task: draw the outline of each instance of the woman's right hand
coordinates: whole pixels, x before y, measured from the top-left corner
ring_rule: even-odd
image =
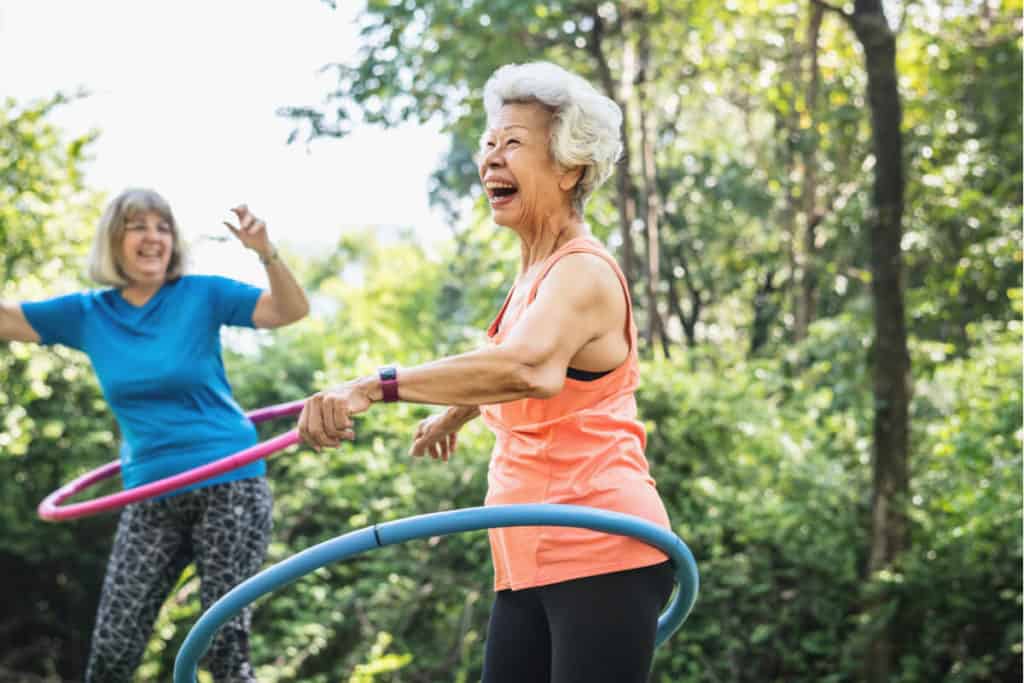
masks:
[[[457,433],[468,419],[464,419],[459,413],[465,410],[452,407],[441,413],[426,418],[419,423],[413,438],[413,442],[409,451],[409,456],[420,457],[428,453],[432,458],[447,462],[456,449],[457,443]]]

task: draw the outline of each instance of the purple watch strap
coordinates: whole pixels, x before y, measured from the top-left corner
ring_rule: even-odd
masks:
[[[395,366],[386,366],[379,368],[378,372],[381,383],[382,397],[382,402],[393,402],[398,401],[398,389],[397,372]]]

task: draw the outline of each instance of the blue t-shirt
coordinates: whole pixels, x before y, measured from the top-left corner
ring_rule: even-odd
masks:
[[[23,314],[45,344],[62,344],[88,354],[105,396],[120,425],[123,441],[120,455],[123,485],[128,489],[188,470],[256,444],[257,432],[233,398],[221,357],[220,332],[221,325],[252,326],[252,315],[261,289],[219,276],[187,276],[162,286],[144,305],[136,307],[124,299],[117,289],[82,292],[22,305]],[[265,474],[265,463],[261,460],[183,489],[187,490]]]

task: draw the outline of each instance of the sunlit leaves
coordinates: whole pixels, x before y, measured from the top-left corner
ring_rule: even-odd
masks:
[[[2,666],[17,671],[66,671],[73,665],[66,648],[54,644],[65,642],[76,625],[90,622],[95,611],[95,587],[99,584],[107,545],[112,519],[89,520],[77,525],[51,525],[37,519],[34,509],[44,496],[69,479],[116,457],[116,439],[111,418],[85,357],[67,349],[44,350],[33,345],[0,343],[0,498],[5,502],[0,511],[0,562],[4,576],[17,577],[5,602],[4,628],[9,645]],[[83,186],[82,171],[93,135],[73,139],[50,122],[51,111],[67,100],[60,95],[43,102],[19,103],[8,100],[0,104],[0,299],[18,301],[62,294],[82,285],[80,265],[99,210],[96,195]]]

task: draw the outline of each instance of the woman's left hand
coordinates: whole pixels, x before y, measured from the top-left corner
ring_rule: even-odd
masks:
[[[352,416],[366,411],[372,402],[366,392],[362,390],[355,381],[332,389],[320,392],[307,399],[299,418],[298,428],[301,439],[316,450],[326,447],[336,447],[344,440],[354,440],[355,434]]]
[[[240,226],[236,227],[226,221],[224,223],[238,239],[242,242],[244,246],[256,252],[265,258],[270,256],[273,251],[273,246],[269,239],[266,222],[254,215],[244,203],[230,210],[238,217]]]

